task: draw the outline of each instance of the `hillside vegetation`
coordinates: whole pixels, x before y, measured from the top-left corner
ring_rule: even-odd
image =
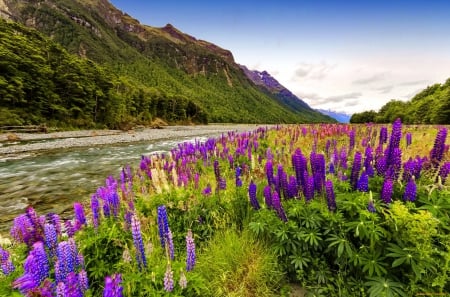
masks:
[[[450,78],[443,84],[435,84],[428,87],[414,96],[412,99],[406,102],[398,100],[392,100],[387,103],[377,112],[373,111],[374,110],[353,114],[350,121],[352,123],[363,123],[367,122],[384,123],[388,123],[393,121],[397,118],[401,118],[404,123],[411,124],[450,124]]]
[[[333,120],[314,111],[295,109],[295,105],[281,101],[273,94],[263,92],[247,78],[235,62],[231,53],[208,42],[196,39],[179,31],[170,24],[160,29],[142,25],[136,20],[114,8],[108,1],[72,1],[64,0],[19,2],[5,0],[11,20],[30,26],[51,38],[53,42],[36,32],[16,24],[2,22],[2,47],[12,64],[6,75],[0,73],[0,79],[10,87],[3,89],[1,118],[5,124],[47,123],[61,125],[62,119],[71,127],[105,126],[114,127],[149,121],[156,116],[171,122],[299,123],[304,122],[329,122]],[[27,76],[39,77],[38,82],[31,82]],[[8,101],[12,96],[23,103]],[[17,80],[24,85],[18,87]],[[14,31],[13,38],[7,37]],[[10,117],[15,121],[5,121]]]

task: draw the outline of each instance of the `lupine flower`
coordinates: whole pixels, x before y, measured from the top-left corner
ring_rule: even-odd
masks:
[[[434,167],[438,167],[443,158],[443,156],[445,149],[445,145],[447,134],[447,128],[443,127],[437,133],[433,147],[430,153],[430,159]]]
[[[372,193],[370,193],[370,198],[368,203],[367,210],[372,213],[375,213],[376,211],[376,207],[375,209],[374,203],[372,197]]]
[[[185,274],[183,273],[185,272],[181,272],[180,274],[179,285],[182,289],[185,289],[187,286],[187,279]]]
[[[382,144],[387,142],[388,132],[388,131],[387,127],[381,127],[380,129],[380,133],[379,144],[382,145]]]
[[[218,160],[214,160],[213,166],[214,168],[214,172],[216,180],[217,181],[219,181],[220,177],[220,169]]]
[[[136,249],[136,256],[138,264],[140,270],[147,267],[147,262],[145,254],[144,246],[141,232],[139,219],[137,218],[136,214],[134,214],[131,219],[131,226],[133,241],[134,245]]]
[[[85,292],[89,287],[89,283],[87,274],[85,270],[83,268],[78,274],[79,285],[82,292]]]
[[[366,171],[363,171],[359,179],[358,180],[357,187],[358,191],[363,192],[368,192],[369,188],[369,186],[368,181],[369,183],[368,174],[367,175]]]
[[[81,289],[77,274],[74,272],[70,272],[67,276],[67,277],[65,285],[65,296],[78,297],[83,297],[83,293]]]
[[[414,180],[414,177],[412,177],[407,184],[404,192],[403,199],[406,201],[415,201],[416,199],[417,187]]]
[[[218,188],[216,189],[225,190],[226,188],[226,179],[224,177],[220,177],[219,180],[218,184]]]
[[[385,179],[382,187],[381,194],[381,199],[382,199],[384,203],[388,204],[391,203],[392,199],[393,189],[393,181],[389,179]]]
[[[56,228],[51,224],[45,224],[44,228],[45,240],[45,244],[47,247],[51,256],[55,255],[57,246],[57,235]]]
[[[211,185],[208,183],[206,187],[203,189],[202,193],[204,196],[208,196],[211,195],[212,192]]]
[[[349,132],[349,152],[350,152],[354,149],[355,145],[355,131],[354,129]]]
[[[197,189],[198,189],[199,185],[199,180],[200,176],[198,172],[196,174],[195,172],[194,179],[194,188]]]
[[[57,282],[56,291],[56,297],[66,297],[66,287],[64,282],[59,282],[58,284]]]
[[[304,197],[305,195],[305,200],[308,202],[314,198],[314,178],[313,176],[309,176],[307,172],[305,170],[305,179],[306,183],[304,187],[303,186]]]
[[[266,185],[263,191],[263,195],[265,199],[265,202],[268,209],[272,208],[272,198],[271,189],[270,185]]]
[[[236,179],[236,187],[242,187],[242,181],[240,177],[241,175],[242,170],[241,167],[237,166],[236,169],[235,177]]]
[[[97,231],[98,228],[99,222],[99,210],[100,208],[97,194],[93,194],[91,197],[91,202],[92,218],[94,227]]]
[[[172,292],[174,288],[173,273],[173,272],[169,263],[167,266],[167,267],[164,278],[164,290],[167,292]]]
[[[186,238],[186,248],[187,252],[186,265],[186,271],[190,271],[194,268],[196,261],[195,243],[194,240],[193,235],[191,230],[189,228]]]
[[[166,235],[169,229],[167,213],[166,208],[164,205],[162,205],[158,207],[157,225],[158,224],[159,233],[161,245],[164,250],[165,247],[165,243]]]
[[[115,274],[111,277],[112,276],[107,276],[105,279],[105,284],[103,293],[103,297],[123,297],[123,288],[121,285],[122,280],[121,275],[122,274]]]
[[[86,220],[84,212],[84,209],[81,203],[75,201],[74,206],[75,219],[83,225],[86,225]]]
[[[336,206],[335,195],[332,181],[331,180],[327,180],[325,183],[325,187],[327,200],[328,208],[330,211],[334,211],[336,210]]]
[[[350,183],[352,187],[352,188],[356,190],[357,186],[358,179],[360,170],[361,170],[361,167],[362,155],[359,151],[355,153],[352,168],[350,178]]]
[[[0,246],[0,267],[4,275],[8,275],[14,271],[15,269],[15,268],[10,258],[9,252],[5,250]]]
[[[265,167],[266,177],[267,175],[267,180],[269,185],[274,185],[275,183],[273,168],[272,161],[269,159],[266,163]]]
[[[409,147],[412,143],[412,134],[409,132],[407,132],[405,138],[406,136],[406,147]]]
[[[439,176],[441,179],[442,184],[445,184],[447,178],[450,173],[450,162],[445,162],[441,167],[439,172]]]
[[[54,213],[48,213],[46,216],[47,222],[53,225],[55,228],[57,234],[60,235],[62,234],[61,225],[61,221],[59,215]]]
[[[272,194],[272,204],[273,208],[277,211],[278,216],[285,222],[287,221],[287,218],[283,208],[281,204],[280,198],[277,192],[275,190]]]
[[[174,247],[172,233],[169,227],[166,238],[168,244],[168,248],[169,256],[171,260],[174,260]]]
[[[291,199],[292,198],[297,197],[298,193],[298,187],[296,177],[292,176],[290,176],[289,179],[287,194],[287,198]]]
[[[258,210],[260,209],[260,206],[256,196],[257,188],[256,184],[252,181],[251,180],[249,187],[248,192],[250,200],[251,206],[252,204],[253,209]]]

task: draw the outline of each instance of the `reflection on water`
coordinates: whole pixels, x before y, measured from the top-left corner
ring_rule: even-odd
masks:
[[[121,169],[127,164],[135,168],[139,165],[139,161],[142,155],[149,155],[154,153],[167,152],[181,142],[198,140],[205,141],[206,137],[187,137],[169,140],[161,140],[153,142],[123,144],[111,146],[99,146],[88,148],[67,149],[48,152],[33,156],[29,154],[18,157],[20,158],[0,160],[0,233],[9,231],[12,219],[23,211],[28,205],[32,205],[39,214],[53,212],[62,214],[71,212],[73,202],[88,199],[96,190],[99,186],[103,186],[107,176],[112,175],[117,179]]]

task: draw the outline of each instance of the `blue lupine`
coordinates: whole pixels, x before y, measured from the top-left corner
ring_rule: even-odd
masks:
[[[45,224],[44,228],[45,240],[45,244],[47,247],[49,251],[50,256],[54,256],[56,254],[57,242],[57,234],[55,226],[52,224]]]
[[[192,232],[189,228],[186,238],[186,271],[191,271],[194,267],[196,263],[196,257],[195,244]]]
[[[131,228],[133,240],[134,245],[136,249],[136,255],[138,266],[140,270],[147,267],[147,262],[145,254],[144,246],[141,232],[139,219],[137,218],[136,214],[134,214],[131,219]]]
[[[166,208],[164,205],[160,205],[162,206],[159,206],[157,212],[158,212],[157,221],[161,245],[164,250],[165,246],[165,239],[169,228]]]
[[[251,180],[249,187],[248,192],[250,200],[251,206],[252,204],[253,209],[258,210],[260,209],[260,206],[256,196],[257,188],[256,184],[252,181]]]
[[[411,178],[407,184],[406,184],[404,193],[403,198],[406,201],[415,201],[416,199],[417,187],[413,177]]]

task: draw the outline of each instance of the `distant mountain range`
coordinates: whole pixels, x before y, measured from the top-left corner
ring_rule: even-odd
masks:
[[[0,84],[18,86],[15,90],[3,89],[7,93],[0,97],[0,124],[7,124],[9,119],[14,119],[15,123],[34,124],[45,122],[60,125],[64,123],[72,127],[106,126],[111,128],[146,123],[157,117],[176,123],[208,122],[283,123],[334,122],[332,118],[315,111],[285,88],[266,72],[251,72],[235,62],[231,52],[207,41],[201,40],[182,32],[169,24],[161,28],[148,26],[115,8],[108,0],[38,0],[30,1],[0,0],[0,16],[9,21],[2,23],[4,31],[11,33],[1,35],[0,42],[7,49],[6,58],[12,63],[0,73]],[[10,21],[40,31],[45,37],[17,25],[13,25]],[[43,81],[39,84],[29,80],[28,76],[37,77]],[[53,49],[58,49],[59,59],[51,55]],[[22,61],[17,52],[28,56]],[[20,100],[11,99],[19,96]]]
[[[349,123],[352,115],[347,114],[343,113],[333,112],[335,111],[321,109],[317,109],[317,111],[318,111],[325,115],[329,116],[333,118],[337,121],[341,123]]]

